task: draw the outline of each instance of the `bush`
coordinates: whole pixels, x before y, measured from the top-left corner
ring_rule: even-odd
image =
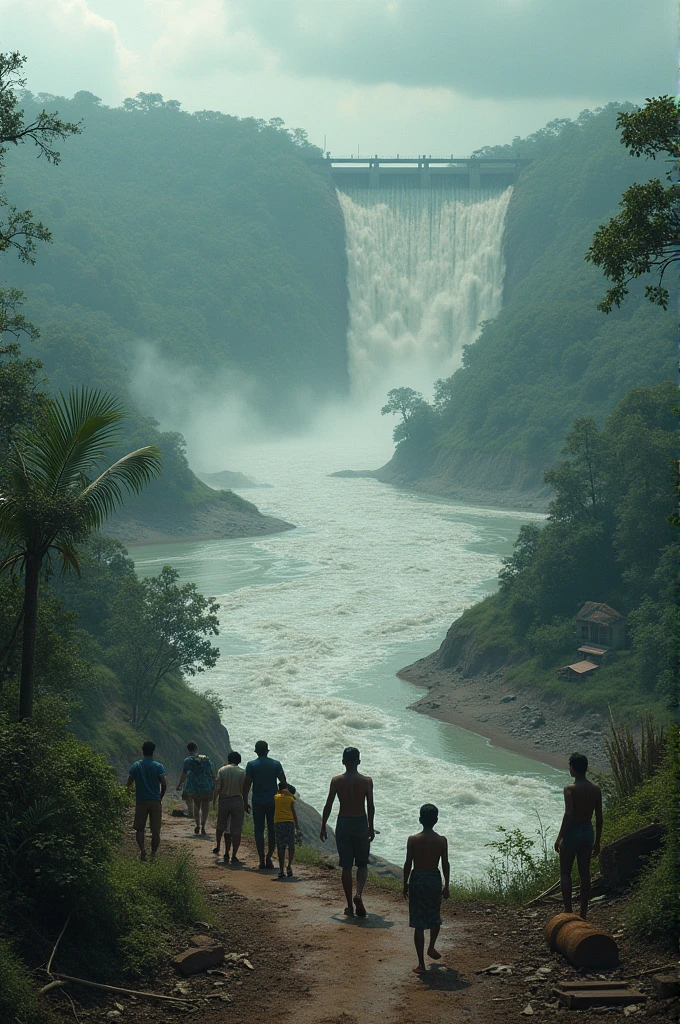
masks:
[[[30,974],[16,954],[7,940],[0,938],[0,1019],[5,1024],[37,1024],[45,1020],[38,1008],[36,994]]]
[[[123,974],[132,978],[138,977],[157,966],[168,953],[165,937],[173,926],[184,926],[198,919],[205,919],[207,911],[198,891],[192,857],[188,854],[175,857],[161,858],[152,863],[142,863],[124,856],[115,856],[95,886],[91,913],[78,920],[78,943],[66,951],[72,969],[88,970],[87,976],[105,980]]]
[[[627,923],[632,933],[638,938],[644,940],[664,940],[671,944],[676,942],[680,920],[677,896],[680,876],[672,843],[666,842],[664,849],[653,859],[641,877],[638,887],[628,908]]]
[[[573,618],[557,618],[547,624],[534,626],[527,632],[526,640],[531,653],[536,655],[542,668],[551,668],[563,656],[573,654],[576,646],[576,638]]]
[[[37,705],[33,720],[16,723],[0,712],[0,757],[4,766],[2,810],[0,814],[0,909],[4,909],[9,920],[37,918],[48,929],[61,927],[68,913],[88,909],[91,887],[122,835],[122,813],[128,799],[104,760],[67,732],[63,706],[56,700],[44,700]]]

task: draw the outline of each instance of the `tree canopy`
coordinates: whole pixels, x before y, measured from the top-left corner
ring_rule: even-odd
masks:
[[[599,226],[585,259],[600,267],[613,284],[597,308],[606,313],[620,305],[628,294],[630,282],[644,275],[656,274],[656,283],[645,284],[645,295],[653,303],[667,309],[670,290],[663,284],[665,271],[680,258],[680,186],[677,182],[678,164],[680,157],[680,131],[678,101],[673,97],[667,95],[647,100],[645,108],[618,113],[617,126],[621,132],[621,141],[632,156],[654,159],[661,154],[671,165],[665,173],[666,184],[659,178],[631,185],[623,194],[620,203],[621,211],[606,224]]]

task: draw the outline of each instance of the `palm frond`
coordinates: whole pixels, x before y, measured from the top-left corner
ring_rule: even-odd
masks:
[[[23,445],[23,457],[31,475],[52,491],[67,490],[76,485],[105,457],[106,453],[118,440],[120,433],[119,424],[124,415],[120,401],[98,390],[94,391],[83,387],[71,391],[67,397],[62,394],[52,402],[39,432],[33,432]]]
[[[71,567],[79,577],[80,575],[80,569],[79,554],[77,549],[74,544],[64,539],[60,538],[53,543],[52,548],[55,551],[61,556],[62,568],[62,573],[66,574]]]
[[[109,467],[95,480],[90,483],[83,491],[80,500],[84,502],[87,508],[90,522],[94,528],[98,527],[104,520],[114,513],[124,500],[123,487],[128,494],[137,493],[160,474],[162,465],[162,451],[156,446],[147,446],[128,454]]]

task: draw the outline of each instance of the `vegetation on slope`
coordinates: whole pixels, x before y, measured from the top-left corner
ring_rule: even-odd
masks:
[[[544,528],[531,523],[522,527],[513,552],[500,573],[500,591],[466,611],[452,626],[437,656],[440,667],[507,665],[508,679],[586,705],[606,708],[610,702],[623,714],[653,707],[662,712],[675,693],[675,659],[680,642],[675,577],[677,554],[670,518],[674,510],[672,462],[675,449],[674,386],[670,382],[629,391],[599,430],[592,419],[577,420],[567,437],[563,460],[546,475],[556,490]],[[554,670],[574,658],[576,612],[587,599],[608,603],[627,617],[628,649],[610,653],[602,667],[578,683],[558,678]]]
[[[56,238],[29,276],[16,267],[9,280],[29,293],[29,313],[44,326],[40,355],[56,384],[65,372],[70,384],[93,383],[92,374],[124,378],[141,341],[154,347],[162,361],[193,372],[197,385],[209,387],[218,372],[223,389],[242,389],[246,380],[263,413],[290,416],[294,393],[321,395],[345,390],[347,301],[344,226],[332,181],[303,159],[314,150],[301,131],[287,132],[281,120],[242,119],[213,111],[189,112],[155,94],[144,94],[118,108],[106,107],[90,93],[80,91],[72,99],[24,93],[21,100],[28,117],[47,103],[82,126],[82,137],[65,154],[57,177],[29,152],[17,152],[6,177],[13,194],[51,224]],[[88,367],[78,365],[84,348]]]
[[[527,140],[518,140],[510,147],[491,147],[487,154],[532,156],[535,160],[523,173],[510,200],[505,231],[507,265],[504,307],[495,319],[484,324],[479,339],[464,350],[463,365],[452,377],[436,384],[434,405],[421,404],[406,436],[397,437],[396,463],[429,468],[435,455],[458,450],[488,453],[509,452],[541,468],[554,460],[568,427],[576,417],[591,416],[600,422],[630,388],[655,384],[674,375],[676,316],[647,302],[641,285],[633,285],[626,305],[605,317],[596,307],[606,288],[600,270],[584,261],[596,227],[615,212],[621,192],[635,179],[644,180],[659,170],[652,161],[634,161],[621,146],[615,127],[619,107],[612,105],[599,112],[582,114],[575,122],[557,121]]]

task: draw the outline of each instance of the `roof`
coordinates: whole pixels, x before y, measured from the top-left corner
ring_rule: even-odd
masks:
[[[596,623],[601,625],[610,626],[625,621],[624,617],[618,612],[606,603],[586,601],[576,616],[576,620],[583,620]]]
[[[584,645],[578,648],[578,653],[585,655],[592,654],[598,656],[603,656],[609,652],[610,649],[591,645]]]
[[[600,667],[596,664],[589,661],[581,661],[567,666],[570,671],[580,675],[588,673]]]

